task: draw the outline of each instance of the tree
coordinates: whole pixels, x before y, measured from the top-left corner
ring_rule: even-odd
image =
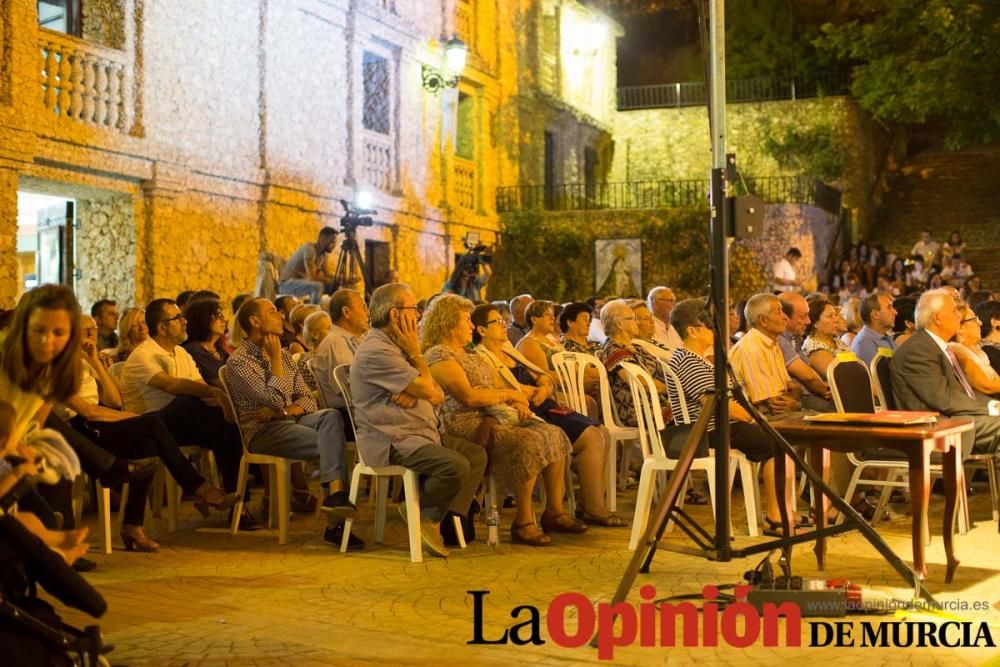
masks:
[[[817,48],[830,57],[855,64],[850,92],[873,117],[888,124],[920,124],[932,118],[943,118],[949,126],[945,145],[954,149],[970,143],[986,143],[1000,139],[1000,5],[996,0],[856,0],[853,4],[854,18],[838,25],[825,23],[822,36],[815,41]]]

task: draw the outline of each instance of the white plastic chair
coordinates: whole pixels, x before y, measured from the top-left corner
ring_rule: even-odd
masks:
[[[610,385],[605,367],[595,356],[581,353],[561,352],[552,355],[552,363],[563,391],[572,408],[586,415],[586,395],[584,387],[584,378],[588,367],[597,368],[600,391],[600,404],[603,427],[609,443],[607,455],[607,477],[606,484],[608,509],[612,512],[617,511],[616,489],[624,490],[628,472],[630,444],[638,438],[638,428],[623,425],[618,421],[617,410],[612,404]],[[620,475],[616,466],[617,448],[619,442],[623,443],[623,450]]]
[[[759,536],[759,521],[763,515],[764,510],[759,482],[759,464],[749,461],[742,452],[731,448],[731,460],[737,464],[730,466],[730,486],[734,483],[736,471],[740,473],[748,522],[748,535],[754,537]],[[683,392],[680,379],[664,360],[660,359],[660,365],[663,371],[668,392],[671,398],[676,398],[680,408],[680,414],[673,414],[675,422],[679,424],[694,424],[686,398]],[[708,477],[714,477],[714,471],[708,473]]]
[[[368,475],[376,478],[400,476],[403,481],[405,497],[406,516],[411,562],[422,562],[422,541],[420,529],[419,481],[417,471],[401,466],[394,465],[384,466],[370,466],[365,463],[361,448],[357,447],[357,461],[351,477],[350,494],[350,501],[356,504],[362,475]],[[353,413],[353,403],[349,375],[351,366],[344,364],[334,368],[334,379],[344,398],[350,420],[357,438],[357,428]],[[375,543],[383,543],[388,494],[388,484],[378,484],[377,489],[377,499],[375,523]],[[341,548],[342,553],[346,554],[353,518],[348,518],[345,523]],[[461,521],[457,516],[453,517],[455,529],[461,548],[466,547]]]
[[[239,527],[239,521],[243,510],[249,464],[273,466],[273,474],[269,475],[270,483],[270,506],[268,514],[268,526],[271,527],[276,516],[278,521],[279,545],[285,545],[288,541],[291,501],[291,481],[290,472],[291,464],[298,460],[263,454],[252,453],[248,448],[248,442],[240,425],[239,431],[244,454],[241,459],[236,493],[238,499],[232,511],[231,535],[237,535]],[[219,369],[220,384],[235,415],[236,409],[225,378],[225,367]]]
[[[679,461],[667,458],[663,445],[660,432],[664,426],[658,394],[652,378],[644,369],[633,363],[623,362],[621,366],[626,372],[633,398],[638,426],[639,440],[644,456],[629,545],[629,550],[635,550],[641,537],[644,533],[651,509],[656,473],[673,471]],[[703,470],[707,475],[713,513],[715,508],[714,456],[696,457],[692,462],[691,470]],[[748,514],[748,525],[752,515]]]

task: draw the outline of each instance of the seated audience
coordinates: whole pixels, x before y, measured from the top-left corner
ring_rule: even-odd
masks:
[[[352,363],[355,353],[369,328],[369,311],[361,293],[354,289],[340,288],[331,296],[328,306],[332,324],[329,332],[317,349],[313,364],[318,386],[326,406],[341,409],[345,408],[345,402],[334,380],[333,371],[339,365]]]
[[[993,396],[1000,396],[1000,376],[992,366],[986,352],[980,347],[982,323],[978,317],[967,305],[960,309],[961,315],[961,325],[953,341],[948,343],[948,347],[955,355],[969,383],[976,392]]]
[[[527,334],[520,339],[516,345],[516,349],[535,366],[546,371],[553,371],[551,360],[553,354],[564,351],[561,345],[554,344],[550,338],[555,330],[555,316],[552,302],[544,300],[536,300],[529,305],[525,312],[525,320],[528,326]]]
[[[890,364],[892,392],[899,410],[935,411],[947,416],[971,417],[976,424],[972,438],[963,438],[963,455],[967,456],[972,451],[979,453],[996,452],[1000,430],[1000,403],[974,390],[947,344],[962,328],[962,316],[950,293],[943,290],[932,290],[921,295],[916,308],[916,331],[907,342],[898,349]]]
[[[942,246],[941,250],[943,257],[950,257],[956,254],[963,254],[966,248],[966,244],[963,240],[959,232],[956,230],[950,233],[948,241]]]
[[[985,301],[973,310],[979,318],[981,323],[981,339],[979,345],[986,354],[994,370],[1000,372],[1000,302],[992,301]]]
[[[827,378],[828,367],[837,354],[850,350],[839,338],[846,327],[840,315],[839,309],[828,301],[814,300],[809,307],[809,316],[810,326],[802,346],[802,352],[808,359],[809,364],[818,374],[822,378]]]
[[[785,332],[788,319],[777,296],[769,294],[758,294],[749,299],[746,306],[746,316],[751,328],[731,350],[730,361],[738,382],[746,393],[748,400],[757,406],[763,413],[776,416],[800,410],[801,387],[789,374],[778,341],[781,334]]]
[[[535,299],[529,294],[520,294],[511,299],[510,306],[512,316],[512,320],[507,332],[509,341],[511,344],[516,346],[520,339],[526,335],[530,328],[530,324],[525,318],[526,309]]]
[[[456,546],[458,542],[448,517],[472,517],[474,497],[483,477],[487,461],[486,450],[469,439],[453,435],[447,424],[444,432],[440,431],[434,406],[443,403],[445,397],[421,351],[417,330],[416,299],[409,287],[400,283],[392,283],[375,289],[371,297],[371,330],[358,347],[351,365],[351,390],[360,450],[367,464],[375,466],[400,465],[419,471],[422,481],[420,494],[422,539],[435,555],[447,556],[448,552],[441,540]],[[526,504],[530,516],[530,488]],[[467,530],[466,539],[471,539],[471,533]],[[467,435],[478,429],[477,424]]]
[[[598,348],[597,344],[587,338],[590,327],[592,312],[591,308],[584,302],[572,302],[565,307],[559,317],[559,327],[562,334],[560,341],[566,351],[585,354],[595,354]]]
[[[472,313],[473,337],[477,352],[495,370],[500,381],[496,386],[519,391],[526,395],[532,412],[541,419],[562,429],[572,443],[583,497],[577,508],[577,517],[586,522],[615,527],[625,526],[626,522],[608,511],[605,504],[606,446],[602,432],[597,428],[598,422],[558,404],[554,399],[556,387],[551,375],[534,373],[505,351],[506,329],[498,312],[492,303],[475,307]],[[529,309],[529,319],[531,309],[540,302],[535,301]],[[536,325],[532,332],[539,331]]]
[[[603,345],[606,340],[607,336],[603,329],[602,322],[600,318],[602,309],[605,304],[617,297],[604,297],[595,295],[588,298],[585,302],[592,309],[592,315],[588,335],[588,339],[598,345]]]
[[[186,308],[187,304],[191,297],[196,292],[193,290],[182,290],[176,297],[175,302],[182,311]]]
[[[897,312],[893,328],[894,332],[894,340],[897,348],[911,336],[915,330],[915,310],[917,299],[911,296],[897,298],[893,302],[893,307]]]
[[[140,415],[123,410],[119,389],[99,359],[96,342],[98,328],[92,317],[81,316],[81,384],[78,392],[64,402],[60,416],[83,436],[92,440],[95,444],[117,456],[132,458],[159,457],[186,495],[195,495],[195,505],[204,516],[208,516],[210,507],[220,510],[229,509],[236,501],[235,495],[227,496],[198,473],[184,455],[160,418],[154,414]],[[143,528],[145,509],[152,480],[151,476],[131,482],[120,533],[127,551],[156,552],[160,546],[145,534]]]
[[[745,310],[746,300],[739,300],[732,308],[732,316],[730,317],[731,327],[731,344],[734,344],[747,333],[749,329],[749,325],[746,319]],[[735,319],[735,324],[732,323]]]
[[[191,355],[180,345],[186,338],[186,323],[180,309],[172,299],[160,298],[149,302],[145,312],[145,322],[152,336],[135,348],[123,367],[121,392],[125,408],[128,412],[139,414],[157,413],[176,441],[185,445],[195,444],[212,449],[226,492],[230,493],[236,490],[242,447],[238,431],[232,420],[227,399],[222,390],[205,383]],[[256,523],[247,511],[239,521],[250,530]]]
[[[116,331],[119,319],[119,315],[116,302],[110,299],[101,299],[94,303],[91,309],[91,315],[97,324],[98,330],[97,343],[99,351],[116,348],[118,344],[119,335]]]
[[[926,266],[933,264],[941,247],[940,244],[933,240],[931,230],[924,230],[921,234],[920,240],[914,245],[909,255],[921,257]]]
[[[229,352],[224,345],[226,321],[220,302],[214,299],[191,299],[183,315],[187,324],[186,330],[187,338],[182,346],[194,360],[202,378],[208,385],[219,386],[218,373],[229,357]]]
[[[687,299],[677,304],[671,315],[672,325],[683,336],[683,346],[673,351],[668,363],[680,381],[680,391],[684,396],[691,422],[696,421],[701,413],[701,399],[704,394],[715,390],[714,366],[705,355],[714,345],[714,333],[711,319],[704,299]],[[731,447],[744,453],[751,462],[763,462],[765,506],[766,534],[779,535],[781,530],[781,519],[774,478],[775,443],[753,420],[743,407],[734,400],[729,399]],[[790,500],[794,470],[790,464],[787,469],[786,489],[788,493],[787,506]],[[681,408],[679,397],[671,394],[670,398],[673,414],[680,414]],[[709,426],[709,430],[715,430],[714,417]],[[744,488],[745,493],[751,492]]]
[[[303,327],[306,318],[313,313],[320,311],[320,305],[316,304],[301,304],[292,309],[288,316],[288,321],[291,326],[293,334],[293,342],[288,346],[289,352],[293,355],[300,355],[305,352],[308,348],[303,337]]]
[[[847,330],[841,337],[841,341],[846,345],[850,346],[858,332],[864,324],[860,316],[860,305],[862,298],[852,296],[845,299],[841,297],[841,317],[843,318]]]
[[[893,298],[887,294],[882,293],[869,295],[860,303],[859,313],[861,320],[865,323],[852,342],[849,349],[868,367],[877,354],[879,347],[894,351],[897,345],[892,336],[892,329],[895,323],[897,313],[893,305]]]
[[[858,298],[859,300],[867,296],[867,291],[861,282],[857,273],[852,272],[847,277],[845,286],[838,291],[838,296],[841,304],[852,298]]]
[[[329,492],[321,508],[328,516],[330,524],[324,534],[325,541],[339,545],[343,536],[344,521],[357,512],[345,489],[346,476],[344,426],[340,413],[335,410],[317,410],[316,402],[291,358],[291,354],[280,346],[280,336],[284,319],[268,299],[259,298],[245,302],[237,314],[246,337],[226,364],[225,375],[244,437],[251,452],[299,460],[319,460],[321,485]],[[353,534],[348,541],[355,548],[363,548],[363,542]]]
[[[963,287],[966,280],[972,276],[974,272],[971,266],[965,262],[961,254],[956,253],[951,255],[949,263],[942,268],[940,275],[942,280],[949,285],[958,288]]]
[[[786,321],[785,329],[779,336],[777,341],[789,376],[799,385],[802,407],[820,412],[832,412],[836,409],[831,401],[830,391],[825,375],[821,376],[811,365],[807,356],[802,350],[803,337],[810,324],[808,301],[800,294],[786,291],[779,298]]]
[[[664,348],[668,350],[676,349],[682,345],[681,335],[675,329],[670,322],[670,316],[676,302],[676,296],[669,287],[658,286],[651,289],[647,296],[646,304],[653,317],[654,332],[652,336],[643,334],[643,338],[651,338],[657,342]]]
[[[300,300],[294,296],[290,295],[279,295],[274,300],[274,304],[283,317],[283,327],[281,335],[281,339],[282,347],[288,349],[295,341],[295,332],[290,320],[291,312],[301,304]]]
[[[304,321],[302,331],[302,338],[307,350],[301,354],[296,362],[299,370],[311,391],[316,392],[320,389],[311,368],[309,362],[315,358],[317,349],[322,342],[330,332],[332,325],[331,319],[328,313],[321,311],[317,311],[309,314]]]
[[[508,301],[498,300],[492,302],[494,306],[496,306],[508,329],[511,325],[513,318]]]
[[[669,360],[673,348],[667,346],[655,337],[656,329],[654,322],[658,321],[653,315],[647,306],[646,302],[640,299],[629,299],[627,302],[636,317],[638,335],[633,339],[633,343],[642,347],[652,355],[664,361]],[[671,326],[671,331],[675,332]]]
[[[242,293],[234,297],[231,303],[231,311],[232,315],[228,329],[228,342],[230,349],[235,349],[242,340],[242,332],[239,327],[236,315],[239,309],[245,301],[253,297],[252,293]]]
[[[968,305],[974,310],[982,303],[995,300],[993,292],[988,290],[975,290],[965,296],[965,299]]]
[[[499,489],[513,489],[516,503],[516,515],[511,531],[513,541],[533,546],[546,546],[552,539],[543,531],[579,533],[587,530],[587,525],[567,515],[563,503],[565,471],[565,457],[571,454],[572,446],[562,430],[539,419],[531,412],[528,397],[521,391],[503,388],[496,372],[477,354],[466,349],[472,339],[471,302],[456,295],[443,295],[428,306],[420,325],[420,342],[432,375],[447,394],[439,414],[444,432],[467,439],[474,439],[484,417],[492,416],[499,422],[493,432],[493,446],[488,450],[491,468]],[[541,528],[534,521],[531,494],[539,473],[545,486],[547,506],[541,518]]]
[[[657,358],[633,341],[638,335],[638,327],[635,313],[624,299],[614,299],[603,306],[601,317],[603,328],[608,337],[605,343],[598,351],[597,355],[607,370],[611,393],[620,424],[636,427],[637,423],[632,394],[627,375],[621,367],[622,362],[635,363],[648,372],[653,379],[663,408],[667,410],[669,405],[663,373]]]
[[[125,362],[135,348],[148,339],[149,335],[145,317],[145,310],[141,308],[129,308],[120,318],[119,323],[118,346],[109,353],[113,362]]]

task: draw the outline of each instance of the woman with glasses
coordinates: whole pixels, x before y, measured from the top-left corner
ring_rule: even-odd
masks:
[[[446,397],[440,409],[440,420],[444,433],[475,441],[484,419],[492,416],[498,423],[493,432],[493,443],[489,449],[490,466],[499,489],[513,489],[516,501],[516,516],[511,528],[512,541],[531,546],[544,546],[552,542],[547,532],[581,533],[587,530],[587,525],[568,516],[563,505],[565,457],[571,454],[572,447],[565,433],[557,427],[546,423],[532,413],[528,396],[522,391],[506,387],[498,373],[480,355],[467,349],[472,341],[471,301],[457,295],[447,294],[438,297],[429,305],[420,323],[420,344],[433,377],[444,390]],[[545,485],[547,506],[541,518],[541,527],[535,524],[531,497],[533,488],[540,474]],[[500,314],[494,311],[488,326],[500,331],[503,327]]]
[[[517,349],[524,357],[538,368],[551,372],[554,370],[552,364],[551,359],[554,354],[564,351],[563,347],[554,341],[555,323],[554,305],[551,301],[541,300],[535,300],[525,310],[525,320],[529,327],[528,333],[517,342]]]
[[[954,341],[948,344],[949,349],[953,351],[965,375],[973,389],[983,394],[995,396],[1000,395],[1000,375],[991,365],[988,355],[980,346],[982,324],[976,314],[968,306],[964,306],[960,309],[961,315],[961,327],[955,337]]]
[[[227,322],[219,301],[214,299],[201,299],[188,303],[183,315],[187,321],[187,338],[182,346],[193,358],[205,382],[213,386],[219,387],[218,372],[224,366],[230,355],[225,343]]]
[[[583,521],[609,527],[621,527],[627,525],[626,521],[610,513],[605,504],[605,480],[606,448],[603,435],[597,427],[599,422],[559,404],[555,399],[555,383],[549,375],[535,373],[505,350],[506,331],[496,307],[491,304],[476,306],[471,316],[474,329],[472,334],[477,353],[496,371],[504,387],[522,392],[527,396],[533,413],[545,421],[560,428],[572,443],[583,498],[576,512],[577,518]]]

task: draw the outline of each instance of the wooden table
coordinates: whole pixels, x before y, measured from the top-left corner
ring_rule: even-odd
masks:
[[[812,423],[798,417],[770,423],[793,445],[808,446],[809,465],[820,475],[827,469],[830,451],[846,453],[878,448],[901,451],[908,459],[912,509],[912,538],[914,570],[921,580],[926,579],[925,542],[924,528],[927,524],[930,489],[930,460],[932,452],[941,452],[945,495],[945,507],[943,523],[943,537],[947,560],[946,582],[951,582],[959,562],[954,556],[953,531],[959,489],[965,488],[961,463],[962,434],[975,428],[972,419],[954,418],[939,418],[936,423],[910,426],[879,426]],[[817,529],[822,530],[826,525],[827,498],[816,490],[814,494],[814,511]],[[776,458],[775,478],[779,498],[783,497],[785,460],[780,456]],[[825,535],[817,537],[815,550],[820,571],[825,568]],[[790,525],[785,525],[786,535],[791,529]]]

